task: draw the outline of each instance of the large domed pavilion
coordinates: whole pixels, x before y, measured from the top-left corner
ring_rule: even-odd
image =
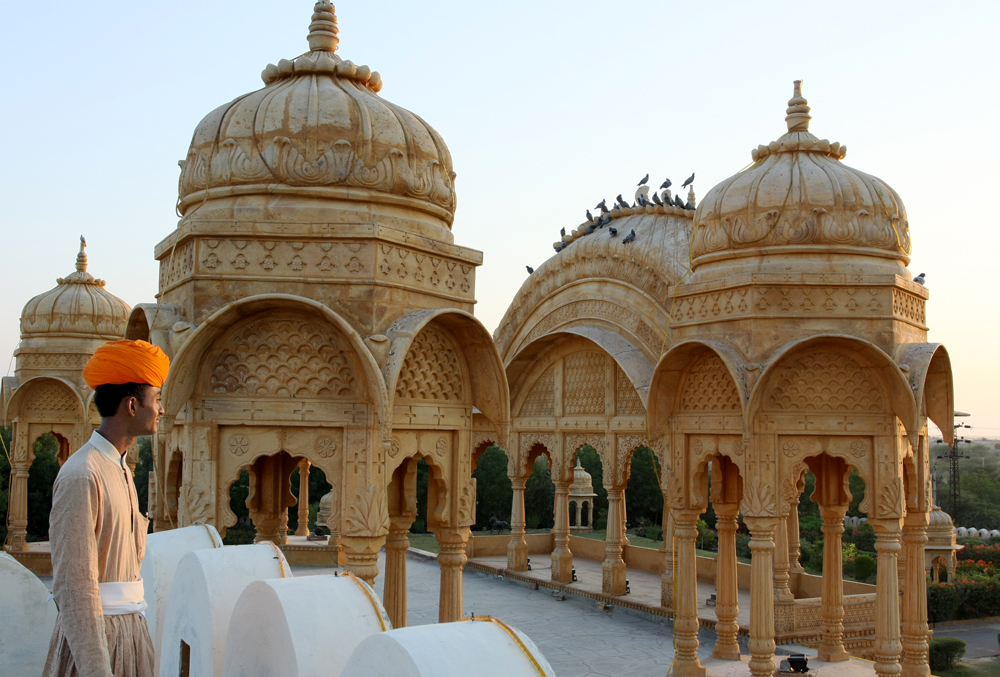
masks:
[[[461,614],[461,569],[476,499],[469,455],[474,406],[496,440],[505,440],[509,416],[505,376],[491,336],[472,314],[480,252],[455,245],[451,230],[456,204],[451,156],[441,136],[418,116],[382,98],[382,76],[337,54],[339,28],[332,4],[316,2],[304,54],[266,66],[263,87],[219,107],[198,123],[180,173],[177,228],[154,249],[161,270],[157,303],[137,306],[129,321],[128,338],[145,338],[161,346],[173,359],[163,398],[166,411],[154,446],[159,499],[151,511],[157,529],[211,522],[223,532],[237,520],[230,508],[229,489],[244,468],[251,474],[247,505],[259,539],[286,546],[288,507],[296,503],[288,479],[297,467],[302,477],[319,468],[333,487],[329,518],[331,556],[370,582],[377,572],[376,557],[384,543],[388,549],[386,603],[394,625],[405,625],[405,536],[416,515],[415,476],[418,459],[427,458],[433,476],[428,525],[441,543],[441,620],[457,620]]]

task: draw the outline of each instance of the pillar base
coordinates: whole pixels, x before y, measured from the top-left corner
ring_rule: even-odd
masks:
[[[571,583],[574,563],[572,553],[568,550],[562,553],[556,552],[552,553],[551,581],[558,583]]]
[[[508,545],[507,558],[507,569],[517,572],[522,572],[527,571],[528,561],[528,550],[527,543],[522,540],[520,543],[516,543]]]
[[[671,674],[675,677],[705,677],[707,670],[698,660],[690,661],[680,661],[675,659],[672,666],[672,670]]]
[[[377,559],[386,537],[375,537],[341,536],[341,541],[346,557],[345,569],[363,580],[370,585],[374,587],[374,580],[378,573]]]
[[[738,643],[724,644],[724,645],[717,642],[712,654],[712,657],[717,659],[738,661],[741,660],[741,651]]]
[[[605,561],[602,566],[603,575],[602,588],[602,593],[619,596],[626,594],[626,585],[627,567],[624,561],[620,560],[616,562],[611,562]]]
[[[821,645],[821,646],[817,648],[817,659],[828,662],[840,662],[849,660],[850,656],[846,650],[842,646],[834,648],[828,648]]]

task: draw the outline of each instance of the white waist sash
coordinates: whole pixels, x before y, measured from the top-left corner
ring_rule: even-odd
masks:
[[[116,582],[98,583],[99,591],[101,599],[103,615],[122,615],[142,612],[148,607],[144,599],[144,586],[141,578],[133,582]]]

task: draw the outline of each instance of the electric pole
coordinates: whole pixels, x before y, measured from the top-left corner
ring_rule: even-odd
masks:
[[[959,453],[959,445],[963,443],[969,444],[972,442],[959,435],[958,429],[966,428],[970,429],[973,427],[965,423],[956,423],[954,427],[955,431],[953,442],[947,454],[938,455],[937,459],[948,459],[950,463],[950,473],[949,486],[951,494],[951,505],[950,514],[955,524],[959,524],[960,478],[959,459],[967,459],[971,457]],[[967,417],[971,415],[964,412],[954,411],[954,417]],[[939,439],[937,443],[943,443],[943,439]]]

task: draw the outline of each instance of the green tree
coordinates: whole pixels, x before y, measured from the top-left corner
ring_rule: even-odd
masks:
[[[417,467],[416,495],[417,511],[417,515],[410,529],[410,533],[427,533],[427,508],[429,473],[429,468],[425,458],[421,457],[418,462]]]
[[[546,456],[542,455],[536,459],[531,474],[526,483],[524,495],[525,507],[525,518],[528,528],[538,529],[551,528],[554,524],[554,485]]]
[[[151,442],[151,436],[143,436],[138,438],[138,459],[136,465],[134,477],[134,482],[136,489],[138,503],[140,512],[144,514],[148,513],[148,501],[149,473],[153,471],[153,460]]]
[[[492,445],[479,456],[473,476],[477,480],[476,489],[476,530],[486,530],[490,529],[490,518],[495,517],[499,520],[509,522],[513,498],[512,484],[507,474],[507,456],[501,448]]]
[[[849,488],[852,498],[847,514],[849,516],[864,517],[867,515],[858,509],[865,496],[865,486],[864,482],[855,469],[852,468],[849,480]]]
[[[625,490],[626,510],[628,526],[636,526],[642,521],[657,525],[662,524],[663,498],[660,488],[658,464],[650,450],[645,447],[641,447],[634,452],[631,463],[631,473]]]

